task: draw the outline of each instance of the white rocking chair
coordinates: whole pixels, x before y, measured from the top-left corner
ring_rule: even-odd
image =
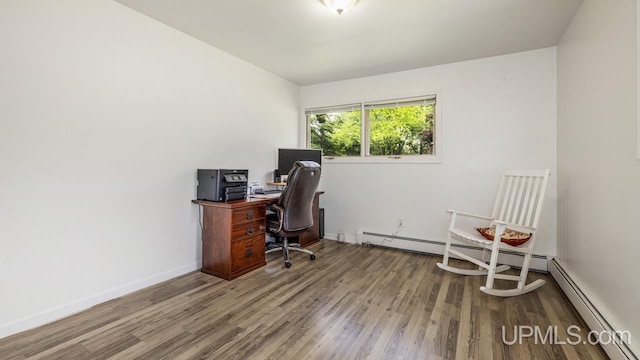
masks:
[[[551,170],[508,170],[502,179],[494,205],[491,217],[466,213],[453,210],[447,210],[450,215],[448,234],[442,263],[436,263],[439,268],[455,273],[465,275],[487,275],[486,286],[480,286],[480,290],[490,295],[506,297],[524,294],[534,290],[545,284],[544,280],[539,279],[529,284],[525,285],[530,264],[537,228],[550,171]],[[491,226],[495,226],[494,240],[490,240],[477,233],[467,232],[456,227],[457,216],[488,220]],[[506,250],[524,255],[523,264],[519,275],[508,275],[500,273],[509,269],[508,265],[497,265],[500,250]],[[451,243],[453,239],[479,246],[484,252],[481,261],[451,248]],[[507,229],[531,234],[529,240],[520,246],[513,246],[499,240]],[[448,265],[450,254],[478,265],[478,270],[462,269]],[[518,282],[516,288],[510,289],[494,289],[494,279],[504,279]],[[490,262],[486,263],[486,251],[491,251]]]

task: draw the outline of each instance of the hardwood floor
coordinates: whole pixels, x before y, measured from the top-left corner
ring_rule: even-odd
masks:
[[[587,345],[547,344],[535,344],[533,337],[524,339],[522,344],[507,345],[503,343],[502,326],[506,328],[506,341],[515,340],[514,326],[540,326],[543,333],[551,326],[558,326],[557,341],[567,340],[566,328],[576,324],[585,338],[589,329],[549,275],[530,272],[530,280],[543,277],[548,283],[534,292],[513,298],[498,298],[483,294],[479,289],[485,278],[455,275],[438,269],[435,264],[441,258],[387,249],[363,247],[325,240],[310,247],[318,257],[312,262],[305,254],[293,253],[291,269],[285,269],[280,254],[268,254],[267,266],[228,282],[199,272],[191,273],[96,306],[86,311],[44,326],[0,340],[0,359],[402,359],[605,359],[606,355],[599,346]]]

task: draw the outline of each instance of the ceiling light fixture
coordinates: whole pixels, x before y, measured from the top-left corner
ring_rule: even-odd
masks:
[[[329,9],[339,14],[339,15],[347,11],[353,7],[357,1],[358,0],[321,0]]]

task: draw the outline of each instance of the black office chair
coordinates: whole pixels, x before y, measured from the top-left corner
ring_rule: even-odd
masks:
[[[281,240],[277,247],[269,248],[266,254],[282,250],[286,267],[290,268],[291,264],[289,260],[289,250],[299,251],[309,254],[311,260],[315,260],[315,255],[312,251],[302,248],[297,244],[290,244],[288,238],[298,236],[314,225],[313,221],[312,204],[318,185],[321,173],[320,165],[312,161],[297,161],[289,173],[286,186],[277,203],[268,208],[275,213],[267,215],[267,232]]]

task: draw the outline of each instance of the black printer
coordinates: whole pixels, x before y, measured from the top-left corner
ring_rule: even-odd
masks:
[[[247,190],[248,170],[226,169],[197,169],[197,199],[209,201],[226,201],[242,199],[246,198]]]

